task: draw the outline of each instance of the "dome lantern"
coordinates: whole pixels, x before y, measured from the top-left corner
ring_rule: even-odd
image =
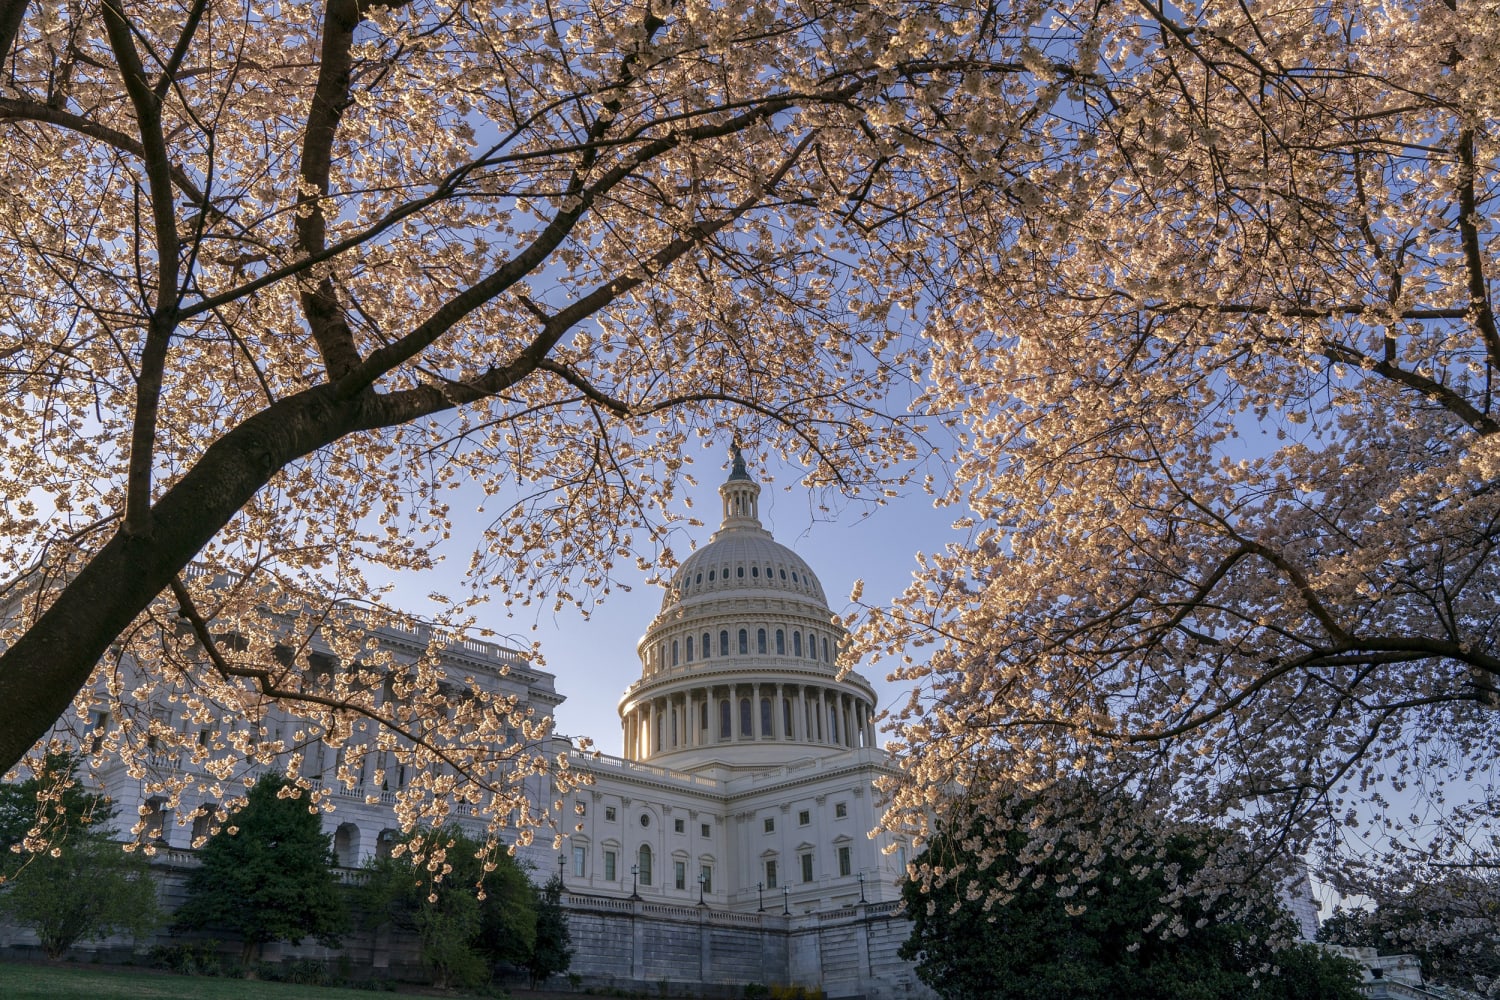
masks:
[[[759,484],[749,475],[741,448],[736,440],[731,446],[732,467],[729,477],[719,488],[723,504],[723,519],[720,530],[727,530],[738,527],[761,528],[758,511]]]

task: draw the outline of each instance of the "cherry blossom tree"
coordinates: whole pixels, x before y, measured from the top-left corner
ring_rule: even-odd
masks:
[[[0,1],[0,378],[0,564],[9,568],[0,676],[0,766],[39,752],[59,715],[72,722],[96,753],[132,759],[181,741],[182,719],[214,731],[201,745],[177,747],[226,780],[245,759],[266,762],[317,738],[352,755],[398,746],[426,783],[413,810],[462,793],[500,818],[524,804],[505,777],[541,768],[541,728],[420,663],[378,698],[389,668],[332,606],[381,613],[364,569],[421,569],[452,528],[451,487],[477,483],[493,508],[469,581],[506,608],[590,601],[610,590],[621,559],[672,560],[667,535],[691,443],[738,426],[752,443],[810,464],[815,482],[858,490],[898,479],[919,447],[891,392],[923,369],[916,317],[962,244],[966,190],[990,152],[966,141],[972,123],[1024,119],[1027,87],[1000,101],[1006,78],[1070,72],[1021,60],[1022,45],[983,3],[707,2],[366,2]],[[314,628],[335,633],[341,669],[310,671],[304,641]],[[254,725],[274,702],[307,722],[281,740]],[[522,729],[523,746],[502,747],[506,726]],[[146,717],[144,703],[169,706],[170,719]]]
[[[964,452],[947,495],[969,526],[966,542],[931,556],[895,610],[868,612],[856,652],[887,655],[919,690],[893,723],[907,763],[888,822],[921,826],[945,793],[983,801],[992,772],[1037,789],[1079,772],[1183,820],[1211,820],[1253,838],[1259,858],[1316,856],[1331,875],[1365,862],[1386,868],[1387,884],[1411,884],[1411,866],[1481,864],[1495,860],[1500,521],[1495,234],[1499,106],[1493,4],[1460,0],[1388,4],[1056,4],[1034,11],[1031,58],[1077,69],[997,157],[1015,177],[968,203],[973,224],[992,233],[994,255],[954,259],[954,288],[930,317],[934,356],[928,406],[953,414]]]

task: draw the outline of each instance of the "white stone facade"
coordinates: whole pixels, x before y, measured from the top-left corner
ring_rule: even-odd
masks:
[[[148,755],[141,770],[134,773],[117,760],[106,759],[93,776],[114,804],[122,832],[139,816],[146,818],[140,839],[160,849],[187,849],[210,831],[213,796],[202,789],[216,783],[190,753],[163,740],[163,751]],[[391,846],[400,835],[394,812],[395,796],[411,776],[394,751],[369,754],[350,788],[335,778],[342,763],[341,752],[314,741],[301,748],[300,772],[317,786],[331,788],[335,811],[322,814],[326,832],[331,835],[339,864],[353,869]],[[491,694],[517,697],[523,710],[529,706],[537,717],[551,717],[564,698],[556,692],[553,675],[530,666],[519,651],[484,641],[455,637],[443,644],[440,663],[449,676],[471,678]],[[374,628],[372,635],[393,660],[410,662],[427,654],[433,637],[427,625],[397,623]],[[170,727],[193,742],[195,723],[169,705],[150,705],[154,725]],[[272,739],[282,740],[304,725],[270,705],[263,723]],[[551,784],[538,776],[524,779],[527,796],[538,805],[549,802]],[[552,862],[552,852],[534,846],[521,854],[544,872]],[[184,787],[175,809],[166,808],[163,796],[150,790],[165,786]],[[484,831],[484,819],[472,814],[459,814],[453,819],[476,834]],[[332,662],[332,654],[315,634],[309,645],[310,658]],[[97,712],[87,727],[97,733],[111,730],[113,721]],[[202,739],[223,738],[220,726],[202,727]],[[229,784],[256,777],[258,770],[238,770]]]

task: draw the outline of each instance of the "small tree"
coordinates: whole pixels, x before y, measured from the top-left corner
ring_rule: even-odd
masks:
[[[373,859],[367,866],[370,875],[362,896],[372,925],[391,924],[416,934],[420,942],[422,958],[436,985],[470,987],[488,981],[495,963],[524,964],[533,952],[537,923],[536,893],[516,861],[501,847],[478,842],[455,828],[415,832],[400,845],[390,858]]]
[[[0,843],[6,861],[16,863],[0,894],[0,912],[37,933],[46,956],[56,961],[78,940],[102,938],[121,930],[139,936],[156,923],[158,911],[154,884],[145,857],[121,850],[107,824],[113,813],[105,797],[85,791],[77,779],[75,759],[58,755],[49,757],[43,773],[22,782],[0,786]]]
[[[178,930],[208,926],[230,931],[243,937],[242,964],[248,965],[265,942],[283,940],[296,944],[309,935],[325,945],[336,946],[347,921],[347,912],[333,871],[334,855],[315,811],[311,811],[296,787],[278,775],[266,775],[251,788],[246,805],[231,816],[229,824],[207,841],[200,853],[201,866],[189,879],[187,900],[177,912],[173,927]]]
[[[535,941],[525,964],[530,977],[530,986],[535,989],[552,975],[566,972],[570,965],[572,956],[571,939],[566,917],[561,904],[563,885],[559,876],[553,876],[537,893]]]
[[[1358,1000],[1358,975],[1354,964],[1301,943],[1275,950],[1270,942],[1287,937],[1289,919],[1270,892],[1194,885],[1209,859],[1225,848],[1223,835],[1202,828],[1165,835],[1147,832],[1127,844],[1124,837],[1095,837],[1087,819],[1075,824],[1074,849],[1030,834],[1036,809],[1019,802],[1004,834],[959,811],[914,863],[919,876],[906,882],[902,895],[914,928],[901,956],[917,962],[918,975],[946,1000],[1026,1000],[1057,996],[1086,1000],[1133,996],[1165,1000],[1224,1000],[1252,995],[1279,1000]]]

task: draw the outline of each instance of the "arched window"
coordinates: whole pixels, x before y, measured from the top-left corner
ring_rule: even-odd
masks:
[[[200,841],[205,840],[211,835],[217,808],[215,803],[209,802],[199,807],[193,820],[191,846],[196,847],[200,846]],[[357,857],[352,861],[344,861],[344,855],[340,853],[340,864],[351,867],[358,863]],[[355,839],[358,840],[358,828],[355,827]]]
[[[722,658],[728,656],[730,651],[730,645],[729,632],[726,630],[722,630],[719,634],[719,654]]]
[[[650,886],[652,882],[652,853],[649,845],[642,844],[638,854],[638,878],[641,885]]]
[[[769,738],[772,734],[772,705],[769,698],[762,698],[760,706],[761,735]]]
[[[720,704],[720,729],[719,738],[723,740],[731,738],[731,708],[729,700],[725,699],[721,699]]]
[[[824,662],[831,662],[829,647],[827,636],[822,639],[822,649]]]
[[[830,742],[839,743],[839,712],[836,705],[830,704],[827,709],[828,713],[828,729]]]
[[[740,735],[747,737],[752,735],[752,712],[750,699],[746,698],[740,698]]]
[[[793,738],[793,723],[792,704],[790,698],[783,698],[783,717],[784,727],[783,732],[784,738],[789,739]]]
[[[711,638],[710,633],[706,632],[701,635],[701,646],[703,658],[706,659],[710,658],[711,648]]]
[[[380,859],[390,859],[394,847],[399,840],[400,833],[397,829],[385,828],[377,835],[376,848],[376,856]]]
[[[744,569],[743,565],[736,567],[736,574],[737,578],[744,578]]]
[[[670,711],[670,733],[671,745],[675,747],[679,744],[678,721],[678,710],[674,705]]]
[[[688,636],[686,640],[686,662],[690,663],[694,662],[695,656],[695,642],[694,637]]]
[[[671,644],[671,665],[674,667],[679,664],[679,644],[678,640],[674,639]]]
[[[767,631],[763,628],[757,630],[757,653],[763,655],[768,652],[767,643]]]
[[[703,701],[700,706],[700,720],[699,729],[706,732],[709,728],[709,707],[707,701]]]
[[[748,655],[748,630],[743,628],[738,631],[738,650],[741,655]]]
[[[360,828],[352,823],[341,823],[333,834],[333,854],[343,868],[353,868],[360,864]],[[198,834],[198,823],[193,822],[193,838]]]
[[[753,578],[759,578],[760,572],[758,566],[752,566],[751,570],[751,574]]]
[[[808,644],[808,658],[815,660],[817,658],[816,643],[816,635],[810,631],[807,636]]]
[[[784,629],[777,629],[775,635],[776,655],[785,655],[786,650],[785,633]]]
[[[795,657],[801,657],[803,654],[803,645],[802,634],[799,632],[793,632],[793,649]]]
[[[711,583],[715,580],[716,576],[716,571],[711,569],[708,574],[708,578]]]

